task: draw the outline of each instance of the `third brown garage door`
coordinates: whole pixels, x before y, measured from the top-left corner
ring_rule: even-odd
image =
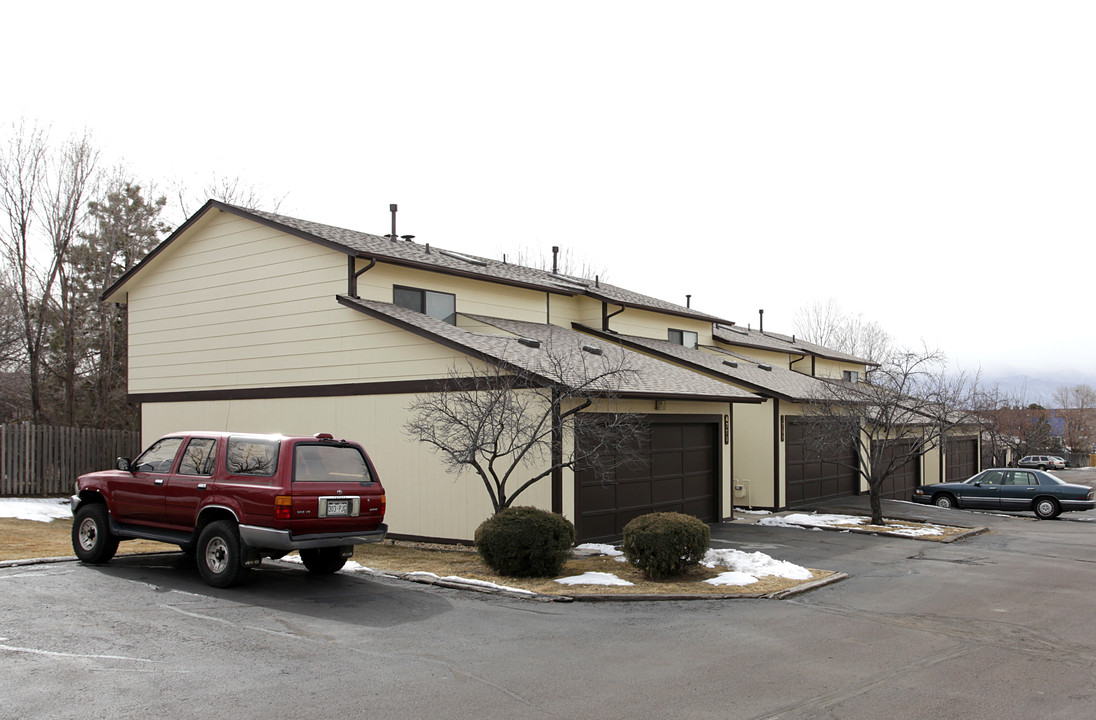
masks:
[[[826,448],[820,453],[807,442],[808,424],[788,417],[785,426],[786,504],[789,508],[818,501],[856,494],[859,483],[859,474],[854,470],[855,452],[851,443],[845,446]]]
[[[603,477],[591,470],[579,470],[576,474],[576,531],[580,542],[616,540],[622,536],[624,525],[635,517],[653,512],[679,512],[695,516],[706,522],[714,522],[717,517],[719,467],[717,437],[718,421],[705,420],[697,422],[667,421],[655,416],[647,418],[648,429],[629,463],[621,465]]]
[[[904,463],[895,469],[893,473],[884,481],[880,490],[880,498],[904,500],[911,500],[914,491],[920,484],[921,468],[920,455],[914,454],[914,444],[911,440],[894,443],[883,450],[881,462],[889,463],[894,456],[911,455]]]
[[[949,438],[947,442],[946,461],[946,481],[962,481],[972,476],[978,472],[978,438]]]

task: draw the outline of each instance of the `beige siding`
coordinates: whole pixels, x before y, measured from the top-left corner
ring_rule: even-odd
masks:
[[[143,393],[412,379],[443,376],[458,354],[442,346],[338,304],[334,295],[346,292],[346,260],[342,254],[227,214],[218,214],[201,229],[169,246],[128,288],[130,333],[130,393]]]
[[[358,280],[358,295],[363,298],[389,303],[393,302],[393,287],[397,285],[454,294],[457,313],[483,315],[530,322],[545,323],[548,313],[546,292],[510,286],[480,280],[379,263],[375,267],[360,276]],[[358,260],[359,269],[367,264]],[[553,295],[553,303],[558,300]]]
[[[773,447],[774,440],[773,399],[760,404],[739,404],[734,407],[733,440],[735,449],[733,477],[735,484],[741,485],[743,489],[734,499],[736,505],[742,507],[772,508],[778,506],[778,501],[773,495],[774,462]],[[781,446],[779,462],[783,463],[783,450]]]
[[[663,340],[667,339],[669,328],[697,332],[699,345],[713,345],[711,323],[667,314],[632,308],[627,308],[621,313],[611,318],[609,322],[611,330],[624,334]],[[601,314],[599,305],[596,323],[588,323],[597,328],[601,328]],[[620,307],[609,304],[609,313],[615,312]]]
[[[392,534],[471,540],[476,527],[493,512],[483,481],[470,472],[459,476],[447,472],[436,455],[425,445],[405,435],[401,428],[413,395],[376,396],[145,404],[142,415],[142,437],[146,445],[165,433],[187,429],[214,429],[247,432],[272,432],[309,435],[322,431],[361,442],[372,458],[386,490],[388,505],[386,520]],[[551,479],[545,479],[519,496],[519,504],[551,508]]]

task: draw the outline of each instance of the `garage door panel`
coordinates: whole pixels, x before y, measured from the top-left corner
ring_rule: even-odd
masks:
[[[653,500],[652,485],[648,482],[630,482],[626,483],[618,483],[615,504],[619,507],[634,507],[647,505],[651,504]]]
[[[652,458],[651,467],[651,474],[657,477],[662,476],[673,476],[680,475],[683,471],[684,465],[682,456],[680,451],[675,453],[655,453]]]
[[[807,443],[808,424],[789,418],[785,426],[785,502],[787,506],[801,505],[826,499],[855,495],[859,484],[858,474],[854,468],[856,456],[852,444],[824,448],[821,452]]]
[[[585,469],[576,472],[576,480],[579,490],[576,494],[576,527],[580,541],[614,540],[622,535],[624,525],[633,518],[653,512],[685,512],[711,523],[716,517],[715,504],[718,496],[717,425],[710,422],[696,423],[668,423],[655,420],[651,425],[640,450],[633,455],[634,462],[617,468],[614,482],[600,484],[597,492],[587,492],[593,480],[593,470]]]

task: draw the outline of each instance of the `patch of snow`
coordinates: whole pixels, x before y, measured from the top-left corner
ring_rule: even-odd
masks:
[[[603,555],[611,557],[618,557],[623,556],[623,552],[617,549],[612,545],[607,544],[589,543],[584,543],[575,547],[576,554],[585,555]]]
[[[556,579],[555,582],[566,585],[595,585],[618,586],[632,586],[635,584],[609,573],[588,571],[582,575]]]
[[[735,515],[741,514],[754,515],[768,515],[772,514],[772,511],[764,510],[757,510],[735,507],[733,511]]]
[[[811,571],[803,567],[786,561],[776,560],[767,554],[759,552],[748,553],[740,550],[728,549],[709,549],[701,561],[704,566],[711,568],[720,566],[758,578],[768,576],[776,576],[790,579],[803,580],[810,579],[812,575]]]
[[[705,583],[718,586],[746,586],[758,582],[758,578],[746,573],[738,571],[731,571],[722,573],[716,577],[703,581]]]
[[[844,529],[851,525],[870,530],[875,528],[867,517],[859,516],[831,514],[814,514],[794,513],[782,517],[766,518],[759,521],[759,525],[782,527],[806,527],[816,531],[824,527]],[[942,535],[943,530],[941,526],[930,524],[911,525],[898,520],[886,519],[886,528],[879,528],[880,532],[909,537]]]
[[[441,577],[433,573],[418,571],[405,574],[409,577],[421,576],[419,577],[428,577],[451,582],[456,582],[464,584],[525,594],[533,595],[533,592],[528,590],[506,586],[484,581],[456,576],[451,576]]]
[[[68,498],[50,498],[46,499],[38,498],[6,498],[0,500],[0,518],[10,518],[33,521],[48,522],[57,519],[72,518],[72,513]]]

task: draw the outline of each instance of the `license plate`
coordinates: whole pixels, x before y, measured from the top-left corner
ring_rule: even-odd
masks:
[[[348,516],[350,512],[350,499],[344,499],[332,500],[328,499],[326,505],[326,515],[329,517]]]

